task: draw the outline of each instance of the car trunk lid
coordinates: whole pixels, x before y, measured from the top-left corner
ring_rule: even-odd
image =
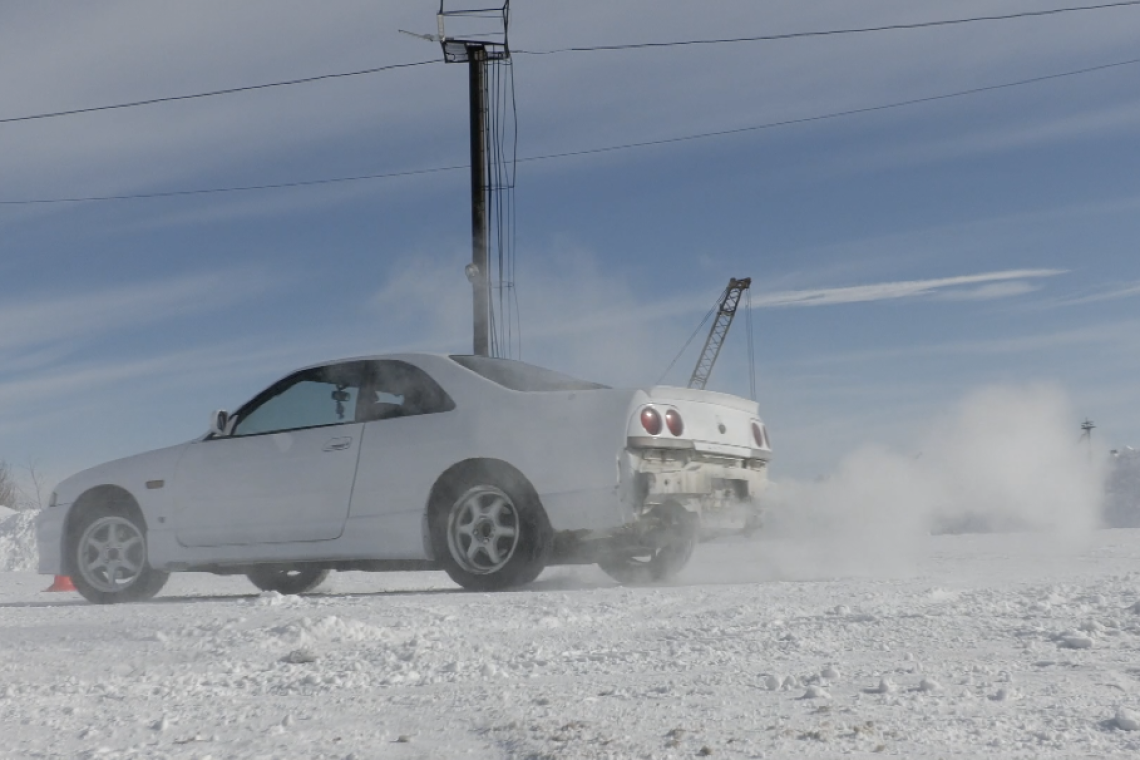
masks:
[[[762,425],[757,402],[736,396],[717,392],[665,386],[657,386],[647,390],[648,401],[634,409],[629,422],[629,437],[641,447],[690,448],[703,452],[743,458],[768,458],[770,451],[767,445],[758,445],[753,432],[753,424]],[[672,410],[679,414],[683,424],[681,435],[674,435],[664,423],[659,433],[653,436],[642,424],[640,414],[646,406],[654,408],[662,417],[663,422],[668,411]]]

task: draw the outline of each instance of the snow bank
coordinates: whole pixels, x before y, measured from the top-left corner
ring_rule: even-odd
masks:
[[[8,514],[0,513],[0,571],[36,571],[38,562],[38,555],[35,536],[35,518],[37,513],[33,511],[14,512],[4,509]]]

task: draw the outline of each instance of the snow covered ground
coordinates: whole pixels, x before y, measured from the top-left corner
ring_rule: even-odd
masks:
[[[304,597],[257,595],[245,579],[179,574],[153,603],[97,607],[71,593],[43,594],[49,579],[26,572],[0,572],[0,752],[2,757],[289,758],[616,758],[901,756],[906,757],[1134,757],[1140,754],[1140,547],[1140,530],[1105,530],[1063,547],[1041,534],[931,536],[885,563],[889,548],[828,571],[817,550],[787,541],[733,541],[704,545],[676,586],[620,588],[594,568],[553,568],[525,591],[489,595],[460,592],[443,574],[334,574],[325,593]]]

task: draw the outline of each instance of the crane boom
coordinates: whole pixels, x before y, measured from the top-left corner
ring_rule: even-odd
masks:
[[[716,317],[687,387],[694,389],[705,389],[725,339],[733,321],[741,296],[751,285],[751,278],[737,279],[732,277],[723,294]]]

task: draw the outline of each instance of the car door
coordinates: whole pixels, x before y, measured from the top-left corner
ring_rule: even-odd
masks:
[[[357,421],[356,410],[366,368],[365,362],[351,362],[301,371],[273,385],[236,413],[230,435],[209,437],[188,447],[175,476],[176,521],[178,542],[187,546],[247,545],[331,540],[340,536],[345,527],[359,454],[363,424]]]
[[[369,381],[360,399],[359,419],[365,423],[360,464],[352,498],[351,516],[357,524],[373,526],[371,547],[380,555],[392,559],[420,559],[424,557],[423,524],[424,510],[431,487],[444,469],[457,461],[456,452],[464,450],[457,440],[455,403],[442,387],[420,368],[399,360],[374,360],[370,362]]]

